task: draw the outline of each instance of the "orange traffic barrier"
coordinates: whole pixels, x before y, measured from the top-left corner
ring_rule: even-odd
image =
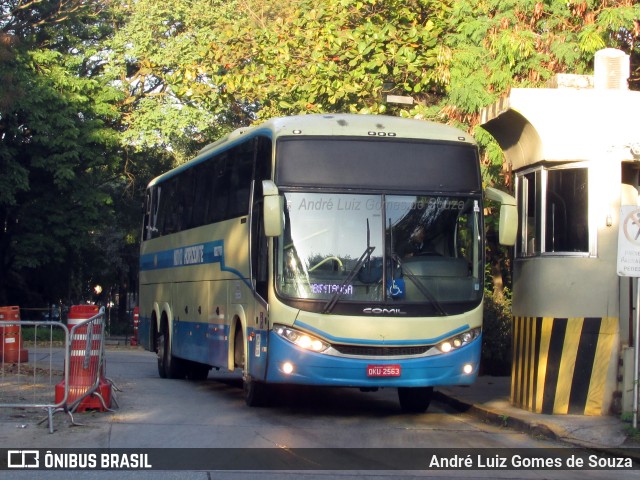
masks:
[[[16,323],[6,324],[9,322],[20,322],[20,310],[18,306],[7,306],[5,307],[0,307],[0,360],[6,363],[23,363],[28,362],[29,356],[28,350],[24,349],[20,323]]]
[[[138,344],[138,338],[139,316],[139,308],[140,307],[136,306],[133,311],[133,334],[130,343],[131,346],[137,346]]]
[[[92,305],[75,305],[70,308],[68,319],[68,326],[71,332],[69,358],[69,393],[66,404],[71,405],[81,399],[75,411],[82,411],[96,409],[102,411],[110,407],[111,399],[111,383],[104,378],[104,364],[102,360],[104,336],[103,327],[104,321],[95,321],[73,329],[77,325],[99,314],[98,306]],[[59,403],[64,397],[64,380],[56,386],[56,402]],[[97,382],[98,386],[94,393],[88,394]]]

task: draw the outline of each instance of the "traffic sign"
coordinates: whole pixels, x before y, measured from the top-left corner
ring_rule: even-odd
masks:
[[[623,205],[621,208],[619,233],[618,238],[617,272],[619,276],[632,277],[640,277],[640,207],[633,205]]]

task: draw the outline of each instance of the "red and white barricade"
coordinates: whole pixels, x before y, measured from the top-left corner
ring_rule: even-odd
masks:
[[[23,346],[23,342],[20,323],[20,310],[18,306],[6,306],[0,308],[0,362],[9,363],[26,363],[29,359],[29,353]]]
[[[101,315],[98,307],[94,305],[75,305],[70,308],[68,317],[69,337],[69,367],[67,407],[72,411],[96,410],[103,411],[110,409],[112,392],[112,384],[104,377],[104,315]],[[56,402],[62,402],[66,386],[64,380],[56,386]]]

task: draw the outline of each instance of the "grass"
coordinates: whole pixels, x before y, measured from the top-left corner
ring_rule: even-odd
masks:
[[[22,327],[22,338],[24,342],[36,342],[40,343],[47,342],[64,342],[65,338],[65,334],[64,329],[54,324],[50,325]]]
[[[640,444],[640,428],[634,428],[632,424],[633,418],[633,412],[624,412],[620,417],[621,420],[627,424],[624,427],[625,432],[627,435],[627,443],[634,445]]]

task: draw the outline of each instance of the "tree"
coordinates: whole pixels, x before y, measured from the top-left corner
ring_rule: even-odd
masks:
[[[267,24],[255,21],[255,15],[245,14],[242,20],[224,24],[217,48],[208,51],[207,64],[222,66],[215,83],[223,85],[226,93],[259,106],[260,117],[309,112],[345,111],[367,113],[402,113],[389,107],[384,98],[389,93],[414,96],[419,104],[428,106],[444,94],[444,85],[441,81],[438,40],[445,26],[445,3],[425,0],[405,1],[373,1],[353,2],[338,0],[315,2],[301,0],[294,3],[296,9],[290,9]],[[252,4],[245,2],[245,12],[252,13]]]
[[[620,48],[630,55],[632,66],[631,88],[640,88],[640,60],[639,29],[640,5],[630,0],[614,1],[588,1],[580,0],[562,1],[487,0],[483,2],[453,2],[449,19],[448,35],[443,38],[443,52],[448,61],[444,68],[449,79],[448,93],[441,107],[444,121],[461,124],[470,128],[483,148],[484,180],[486,184],[512,188],[510,166],[504,165],[501,151],[487,132],[478,127],[480,110],[495,101],[514,87],[541,87],[557,73],[575,73],[584,74],[592,72],[595,52],[606,47]],[[500,293],[505,283],[501,277],[509,271],[508,257],[495,241],[489,244],[489,263],[493,266],[492,283]]]
[[[586,73],[592,69],[593,52],[606,45],[623,49],[632,57],[632,88],[640,86],[640,7],[631,0],[590,1],[484,0],[480,2],[416,0],[341,0],[273,2],[261,0],[136,0],[6,0],[0,8],[0,162],[0,216],[3,228],[0,232],[0,301],[15,297],[17,290],[47,299],[84,295],[90,278],[113,284],[131,284],[134,276],[138,215],[144,185],[152,176],[191,157],[202,145],[237,127],[275,115],[341,111],[389,114],[447,122],[473,132],[483,147],[484,183],[510,187],[510,172],[503,168],[500,150],[478,125],[478,111],[515,86],[541,86],[557,72]],[[386,104],[385,94],[411,96],[413,105]],[[492,248],[491,264],[496,265],[509,257]]]
[[[104,5],[97,2],[76,0],[57,2],[33,0],[29,2],[10,2],[3,5],[0,37],[2,41],[0,76],[4,88],[0,101],[0,160],[4,174],[0,183],[0,216],[3,228],[0,232],[0,302],[41,302],[82,294],[69,286],[80,283],[83,275],[80,259],[92,248],[91,233],[97,231],[108,207],[109,198],[104,188],[114,177],[114,167],[117,163],[118,139],[112,124],[117,122],[117,110],[113,107],[120,93],[105,84],[100,76],[99,43],[106,36]]]
[[[449,106],[445,110],[451,119],[465,120],[472,125],[476,124],[479,110],[513,87],[542,87],[555,73],[572,73],[585,74],[593,71],[594,52],[606,47],[620,48],[632,57],[633,73],[631,84],[636,86],[640,80],[640,49],[637,40],[640,33],[637,20],[640,16],[640,5],[630,0],[612,1],[595,1],[575,0],[567,1],[488,0],[483,2],[453,2],[449,24],[449,34],[444,38],[450,83],[447,101]]]
[[[633,84],[638,81],[638,22],[640,7],[631,1],[605,1],[535,2],[528,0],[488,0],[483,2],[414,0],[364,0],[357,2],[345,0],[294,0],[285,4],[252,0],[193,2],[170,0],[161,4],[145,0],[123,6],[129,16],[112,45],[116,65],[126,83],[132,106],[130,129],[141,142],[170,141],[171,131],[186,131],[198,138],[214,123],[223,131],[253,119],[296,113],[338,111],[385,113],[433,119],[456,124],[469,129],[477,124],[479,110],[515,86],[540,86],[557,72],[583,73],[592,68],[593,53],[604,46],[616,46],[630,53],[634,62]],[[415,101],[412,107],[390,106],[384,102],[384,93],[412,96]],[[164,129],[151,112],[161,112],[169,129]]]
[[[445,11],[442,2],[423,0],[407,1],[359,2],[332,0],[321,3],[299,0],[284,4],[243,0],[228,2],[188,2],[171,0],[160,5],[149,0],[123,5],[128,19],[111,43],[112,58],[111,66],[123,81],[127,91],[126,109],[128,133],[133,143],[139,145],[173,145],[178,163],[188,157],[189,149],[172,141],[177,131],[195,144],[260,118],[304,112],[351,111],[383,113],[390,108],[384,101],[384,93],[409,92],[428,105],[444,93],[438,68],[438,39],[444,25]]]
[[[170,0],[162,3],[151,0],[116,3],[117,27],[114,37],[106,44],[109,52],[107,74],[120,85],[125,96],[120,104],[124,139],[129,147],[139,152],[149,149],[165,149],[173,155],[176,163],[182,163],[191,157],[200,147],[221,135],[229,126],[244,125],[251,119],[221,94],[218,86],[212,83],[201,64],[206,50],[216,43],[218,17],[231,9],[225,2],[213,0],[207,1]]]

